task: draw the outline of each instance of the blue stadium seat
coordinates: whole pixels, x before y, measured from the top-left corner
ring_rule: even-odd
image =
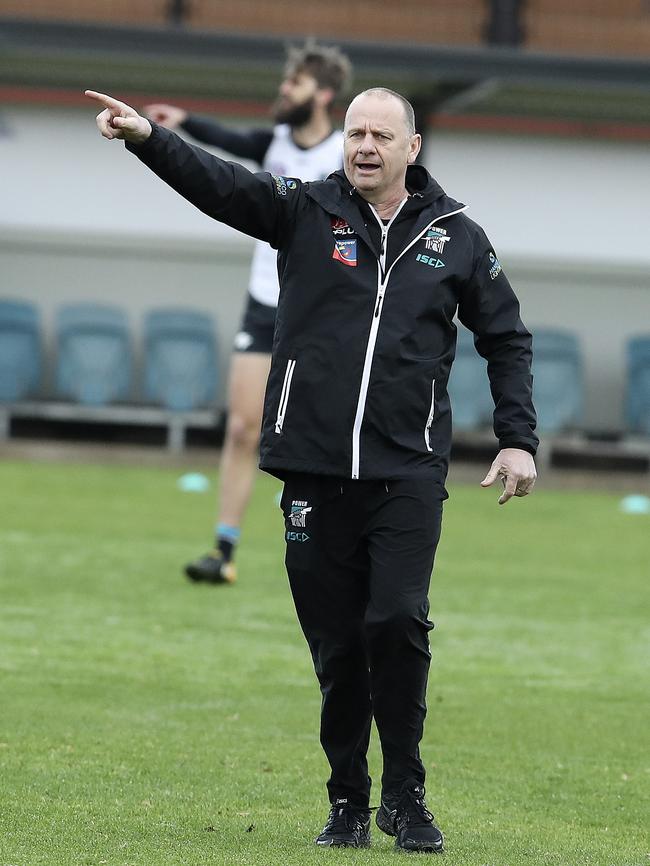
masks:
[[[557,433],[577,427],[582,417],[584,401],[584,379],[582,359],[577,335],[571,332],[559,329],[541,327],[532,329],[533,337],[533,398],[538,418],[538,430],[544,433]]]
[[[57,353],[56,388],[58,393],[84,405],[99,406],[128,398],[132,381],[132,351],[126,314],[120,308],[87,303],[62,306],[57,313]]]
[[[213,404],[217,382],[217,350],[214,325],[211,315],[194,310],[182,308],[153,309],[145,316],[144,331],[144,386],[146,398],[174,411],[188,411]]]
[[[627,370],[626,395],[626,421],[630,431],[650,435],[650,333],[629,339],[626,348]]]
[[[11,402],[22,399],[34,393],[40,384],[42,369],[42,355],[41,336],[39,314],[34,304],[6,299],[0,301],[0,401]]]
[[[448,387],[453,413],[454,431],[468,431],[475,430],[491,423],[494,406],[491,395],[486,370],[486,362],[476,351],[472,334],[467,328],[458,324],[456,356],[451,370]]]

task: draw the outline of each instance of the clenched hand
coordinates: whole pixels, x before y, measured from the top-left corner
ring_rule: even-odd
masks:
[[[500,451],[494,461],[487,475],[481,483],[482,487],[489,487],[500,477],[505,489],[498,500],[499,505],[505,504],[512,496],[523,497],[530,493],[534,486],[537,475],[534,460],[531,454],[521,449],[515,448],[505,448]]]

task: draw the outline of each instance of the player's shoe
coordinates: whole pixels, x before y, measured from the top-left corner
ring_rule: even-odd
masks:
[[[194,582],[201,582],[213,584],[233,584],[237,578],[236,566],[233,561],[228,562],[224,560],[223,555],[220,550],[215,550],[186,565],[184,570],[187,577]]]
[[[376,824],[386,834],[396,837],[395,848],[411,852],[434,853],[443,851],[444,840],[442,832],[435,824],[435,818],[427,808],[424,799],[424,788],[418,786],[405,790],[395,802],[389,804],[383,801],[376,814]]]
[[[370,809],[356,807],[349,803],[347,799],[339,798],[334,801],[331,807],[328,819],[322,831],[315,841],[318,846],[327,847],[340,847],[361,848],[370,847]]]

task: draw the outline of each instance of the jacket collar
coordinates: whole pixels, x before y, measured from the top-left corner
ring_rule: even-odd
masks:
[[[326,180],[307,184],[306,194],[332,215],[343,218],[377,255],[377,251],[366,229],[362,213],[359,207],[359,194],[349,182],[342,169],[330,175]],[[424,229],[430,222],[446,214],[463,209],[463,205],[446,195],[442,188],[422,165],[414,165],[407,168],[406,185],[411,197],[406,207],[420,211],[415,227],[414,236]]]

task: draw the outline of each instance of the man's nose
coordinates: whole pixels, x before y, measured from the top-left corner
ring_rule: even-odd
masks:
[[[359,151],[365,153],[371,152],[375,150],[375,143],[372,134],[368,132],[364,137],[359,146]]]

